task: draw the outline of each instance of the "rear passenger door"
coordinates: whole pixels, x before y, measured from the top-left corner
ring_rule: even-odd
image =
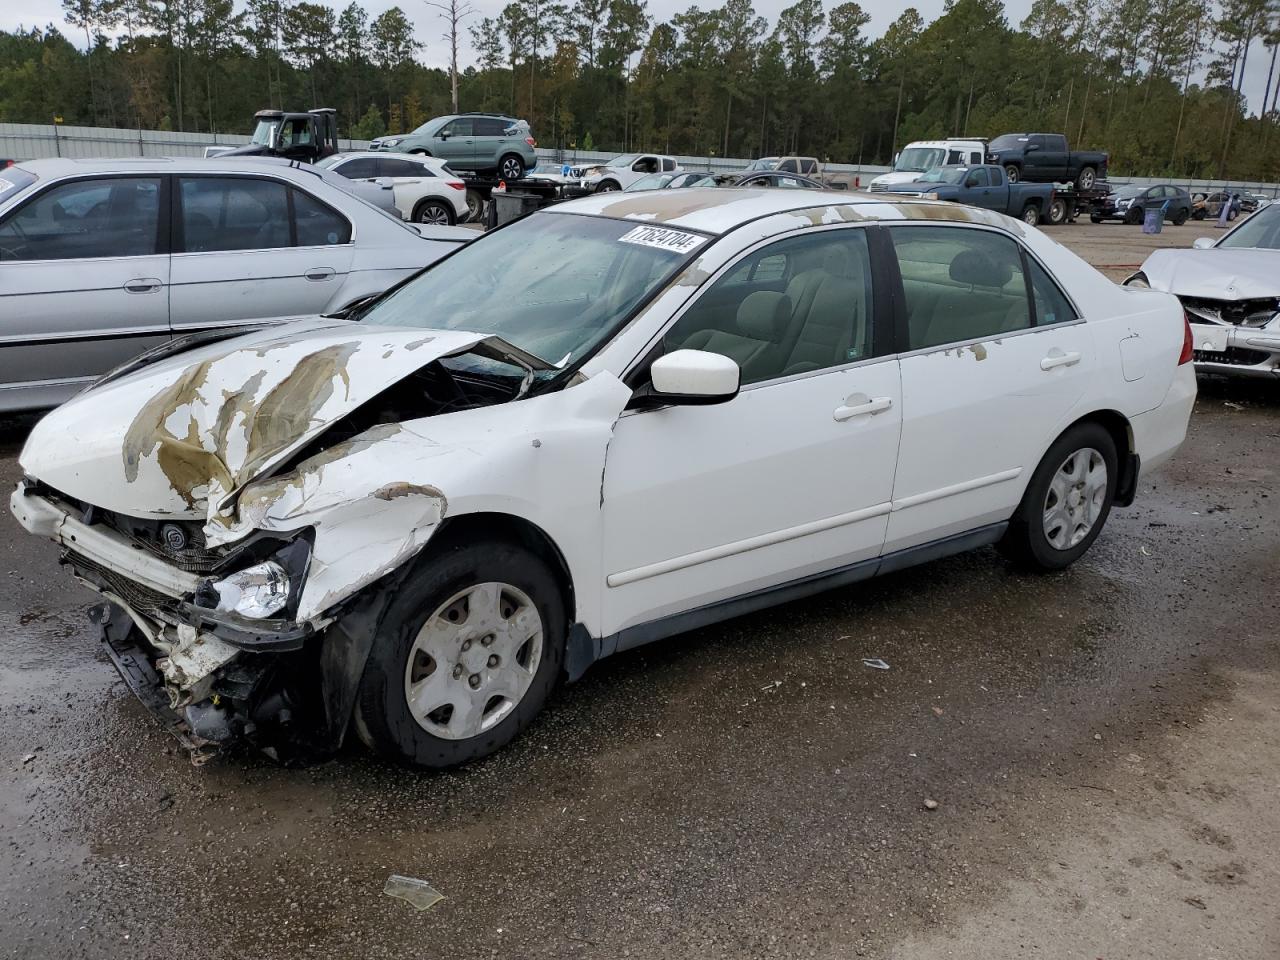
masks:
[[[175,179],[173,230],[174,241],[170,301],[171,326],[175,332],[289,318],[325,312],[348,274],[352,259],[352,227],[343,215],[298,187],[273,179],[248,176],[180,176]]]
[[[1040,264],[1003,231],[968,225],[902,224],[889,227],[902,287],[902,311],[898,318],[903,397],[903,428],[885,552],[892,552],[1009,519],[1048,444],[1070,423],[1091,375],[1093,348],[1088,327]]]
[[[31,197],[0,221],[0,409],[55,404],[69,397],[85,382],[168,339],[170,261],[164,208],[167,183],[164,177],[122,176],[80,179],[56,184]]]
[[[473,121],[475,147],[474,152],[477,167],[484,168],[492,167],[497,169],[501,157],[508,152],[519,152],[513,144],[518,140],[514,135],[508,135],[507,130],[515,130],[508,122],[500,118],[486,117],[475,117]]]
[[[1040,149],[1036,153],[1036,164],[1042,180],[1062,181],[1068,179],[1069,156],[1066,149],[1065,136],[1038,134],[1032,137],[1032,142],[1038,144]]]

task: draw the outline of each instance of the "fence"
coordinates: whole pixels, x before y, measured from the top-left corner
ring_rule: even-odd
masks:
[[[37,124],[0,123],[0,159],[24,160],[58,156],[71,158],[122,157],[203,156],[204,148],[211,145],[236,146],[249,142],[250,137],[238,134],[218,134]],[[1280,197],[1280,184],[1246,181],[1195,180],[1188,179],[1124,177],[1112,176],[1109,181],[1118,185],[1149,185],[1171,183],[1194,193],[1222,190],[1255,192],[1274,198]],[[538,149],[539,170],[558,172],[564,162],[576,166],[611,159],[616,153]],[[749,159],[706,156],[681,156],[675,158],[685,169],[730,172],[741,170],[751,163]],[[851,174],[862,179],[863,185],[871,178],[891,168],[876,165],[831,163],[823,165],[828,172]],[[342,150],[357,150],[367,147],[368,141],[339,140]]]

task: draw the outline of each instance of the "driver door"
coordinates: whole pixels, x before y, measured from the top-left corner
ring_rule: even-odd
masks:
[[[434,139],[432,151],[436,157],[450,163],[456,163],[460,168],[469,169],[474,166],[475,156],[475,142],[473,122],[472,118],[463,117],[454,120],[441,129]]]
[[[845,227],[807,232],[763,244],[728,266],[669,327],[651,355],[681,348],[719,352],[737,361],[742,371],[742,390],[732,401],[710,406],[679,406],[625,412],[616,424],[603,479],[603,625],[607,635],[654,620],[877,558],[885,538],[901,423],[898,363],[872,335],[876,309],[865,228]],[[768,279],[780,273],[785,284]]]

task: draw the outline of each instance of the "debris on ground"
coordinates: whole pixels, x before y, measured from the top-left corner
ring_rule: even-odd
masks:
[[[419,911],[427,910],[445,897],[425,881],[415,878],[398,875],[392,875],[387,878],[383,891],[385,895],[404,900]]]
[[[25,765],[33,762],[36,758],[36,753],[31,753],[26,755],[22,759],[22,764]]]
[[[1246,408],[1243,405],[1235,402],[1229,401],[1224,401],[1224,406],[1233,409],[1238,410],[1242,410]]]
[[[874,669],[883,670],[890,670],[890,665],[882,659],[876,658],[863,658],[862,661],[863,665]]]
[[[927,798],[923,802],[924,808],[929,811],[934,811],[938,809],[939,803],[935,800]]]
[[[1200,910],[1206,910],[1207,908],[1206,904],[1200,898],[1194,897],[1184,898],[1184,902]]]
[[[932,707],[932,711],[934,715],[940,717],[944,715],[944,711],[943,708],[936,706]]]

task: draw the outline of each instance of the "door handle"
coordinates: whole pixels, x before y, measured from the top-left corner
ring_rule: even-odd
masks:
[[[882,397],[869,399],[849,405],[848,400],[858,399],[854,397],[849,397],[846,402],[834,410],[833,417],[836,421],[844,421],[858,416],[873,415],[891,408],[893,401],[888,397]]]
[[[124,287],[125,291],[132,294],[139,294],[150,293],[158,291],[162,286],[161,281],[157,278],[138,278],[125,282]]]
[[[1077,364],[1081,359],[1081,354],[1077,352],[1063,352],[1055,348],[1049,354],[1041,360],[1040,366],[1043,371],[1049,371],[1057,367],[1070,366]]]
[[[332,267],[319,267],[317,268],[311,268],[304,272],[304,277],[310,281],[325,281],[334,277],[336,272]]]

